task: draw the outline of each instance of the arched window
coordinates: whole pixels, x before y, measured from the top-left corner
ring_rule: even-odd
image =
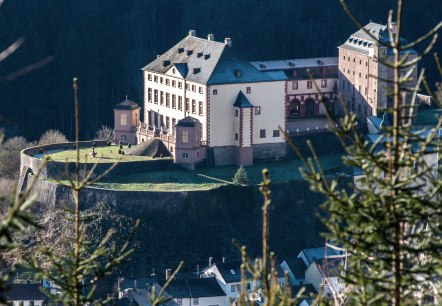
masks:
[[[122,126],[126,126],[127,124],[127,114],[121,114],[120,119],[120,125]]]
[[[182,133],[182,143],[188,143],[189,141],[189,135],[188,130],[183,130]]]

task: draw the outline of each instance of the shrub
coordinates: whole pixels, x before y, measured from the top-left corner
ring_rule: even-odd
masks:
[[[103,125],[96,131],[95,138],[97,140],[104,140],[110,142],[111,142],[112,139],[114,139],[114,133],[113,129],[107,126]]]
[[[233,183],[242,185],[246,185],[249,183],[249,179],[247,173],[247,172],[243,166],[240,166],[232,179]]]
[[[112,144],[112,142],[111,141],[107,141],[107,146],[111,146]]]
[[[45,131],[40,138],[38,142],[38,145],[44,145],[57,143],[61,143],[68,142],[68,141],[65,135],[58,130],[55,130],[51,129],[46,131]]]
[[[122,150],[123,149],[123,145],[120,140],[119,148]]]
[[[128,148],[131,148],[131,143],[128,143]]]

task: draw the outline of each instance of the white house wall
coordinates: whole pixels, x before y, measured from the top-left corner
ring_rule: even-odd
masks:
[[[194,299],[192,298],[182,298],[180,306],[227,306],[229,305],[227,296],[220,296],[218,297],[199,297],[198,300],[198,304],[194,304]],[[175,299],[176,302],[178,302],[178,299]]]
[[[278,126],[285,127],[285,81],[277,81],[273,82],[245,83],[218,85],[210,86],[210,147],[223,146],[230,146],[235,144],[235,108],[233,106],[240,90],[255,107],[253,111],[253,144],[277,143],[284,142],[282,135],[278,137],[273,137],[273,131],[278,130]],[[266,138],[260,138],[260,129],[266,129]],[[256,107],[260,107],[261,111],[261,115],[255,115],[255,111]],[[251,87],[251,93],[247,94],[247,87]],[[215,89],[217,94],[213,95]]]

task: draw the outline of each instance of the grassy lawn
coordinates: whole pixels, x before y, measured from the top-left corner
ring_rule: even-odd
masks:
[[[227,166],[225,167],[215,167],[202,169],[194,171],[177,170],[173,171],[168,171],[146,172],[107,178],[98,183],[96,187],[108,188],[120,190],[166,191],[183,191],[206,190],[212,189],[231,182],[234,175],[238,168],[237,166]],[[261,170],[265,168],[269,169],[272,181],[276,183],[285,182],[290,180],[299,179],[301,176],[298,169],[302,165],[300,160],[295,160],[274,162],[258,163],[252,166],[245,167],[249,177],[250,184],[259,184],[262,180]],[[327,170],[338,168],[342,165],[340,154],[333,154],[320,157],[322,167]]]
[[[105,163],[113,163],[119,161],[123,162],[140,161],[152,160],[152,157],[131,156],[127,155],[122,155],[118,154],[119,148],[118,146],[106,146],[102,147],[98,147],[94,150],[98,153],[94,159],[91,154],[93,148],[80,149],[80,161],[83,163],[86,159],[88,163],[94,163],[98,162]],[[76,158],[76,150],[72,149],[68,149],[62,151],[46,154],[49,156],[55,161],[65,162],[67,158],[69,162],[75,162]],[[124,148],[127,149],[126,145]]]

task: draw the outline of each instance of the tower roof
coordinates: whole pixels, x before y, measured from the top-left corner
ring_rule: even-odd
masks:
[[[234,104],[233,105],[234,107],[245,108],[252,108],[254,107],[243,93],[241,90],[238,94],[238,95]]]
[[[127,95],[125,100],[121,102],[116,105],[115,104],[114,110],[131,110],[140,109],[140,108],[136,102],[129,100],[128,101]]]
[[[199,125],[199,120],[190,116],[188,116],[182,119],[177,122],[176,126],[187,127],[195,127],[198,123]]]

